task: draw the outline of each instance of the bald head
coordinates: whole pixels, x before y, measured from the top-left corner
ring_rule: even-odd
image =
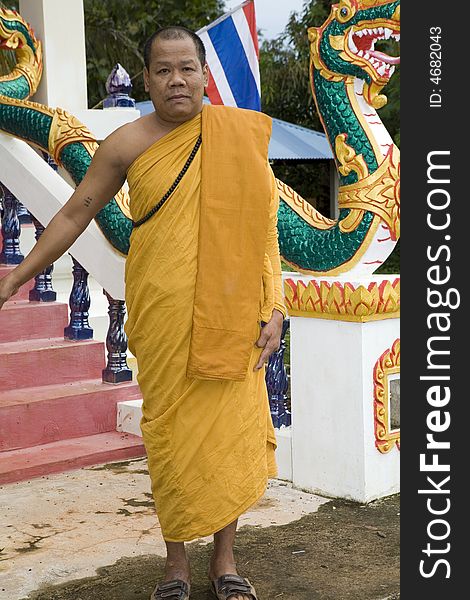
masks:
[[[152,36],[150,36],[144,45],[144,60],[146,68],[149,69],[153,46],[156,41],[160,39],[163,40],[191,39],[193,41],[196,51],[197,56],[203,68],[206,63],[206,51],[203,42],[196,33],[182,26],[171,26],[158,29]]]

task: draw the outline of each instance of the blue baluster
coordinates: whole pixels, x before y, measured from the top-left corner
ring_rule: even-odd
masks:
[[[18,201],[15,197],[6,187],[2,186],[3,192],[3,208],[2,227],[3,245],[0,254],[0,263],[8,265],[18,265],[23,261],[24,257],[20,250],[19,238],[21,233],[20,224],[18,217]]]
[[[135,100],[129,96],[132,89],[132,83],[129,75],[125,69],[118,63],[114,67],[108,77],[105,85],[108,95],[103,101],[103,109],[110,108],[120,107],[135,108]]]
[[[106,345],[108,353],[107,358],[107,365],[102,374],[102,380],[106,383],[119,383],[132,381],[132,370],[128,367],[127,360],[127,337],[124,331],[125,305],[124,301],[114,299],[105,291],[104,291],[109,303],[108,311],[109,317],[109,327],[106,340]]]
[[[283,323],[280,347],[278,351],[272,354],[269,360],[266,372],[266,383],[270,405],[271,413],[274,427],[278,428],[283,425],[288,426],[291,424],[291,413],[287,395],[289,384],[287,372],[284,362],[284,355],[286,348],[285,337],[290,325],[289,320],[285,319]]]
[[[32,218],[30,213],[22,203],[18,201],[18,208],[17,213],[20,224],[29,224],[32,222]]]
[[[70,323],[64,330],[64,338],[72,340],[85,340],[93,338],[93,330],[89,325],[88,321],[90,302],[90,295],[88,285],[88,272],[72,256],[73,266],[73,285],[69,300],[70,312]]]
[[[58,170],[58,166],[56,162],[54,160],[51,155],[50,155],[46,152],[42,152],[42,155],[45,161],[50,165],[53,170],[57,172]]]
[[[53,289],[52,284],[52,274],[54,266],[50,264],[46,269],[36,276],[34,288],[29,293],[29,300],[32,301],[51,302],[56,300],[56,293]],[[35,227],[35,238],[37,242],[45,229],[34,216],[32,219]]]

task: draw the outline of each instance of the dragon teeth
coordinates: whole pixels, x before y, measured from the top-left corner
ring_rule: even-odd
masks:
[[[389,38],[393,35],[393,31],[391,29],[387,28],[385,28],[384,32],[384,36],[386,40],[391,39]]]
[[[382,76],[385,75],[386,71],[386,66],[383,64],[377,68],[377,72]]]
[[[350,49],[355,53],[358,51],[357,47],[354,42],[354,38],[352,30],[351,32],[348,39]]]

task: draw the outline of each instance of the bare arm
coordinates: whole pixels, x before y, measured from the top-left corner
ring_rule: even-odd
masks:
[[[123,185],[126,176],[125,169],[116,150],[116,136],[111,135],[100,146],[96,152],[84,178],[68,201],[53,218],[32,250],[19,266],[15,268],[12,272],[0,281],[0,307],[25,283],[41,272],[65,253],[86,228],[95,215],[110,201]]]

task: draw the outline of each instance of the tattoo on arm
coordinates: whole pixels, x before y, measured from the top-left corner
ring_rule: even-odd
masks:
[[[85,207],[90,207],[90,206],[93,201],[93,199],[89,196],[85,198],[84,203]]]

